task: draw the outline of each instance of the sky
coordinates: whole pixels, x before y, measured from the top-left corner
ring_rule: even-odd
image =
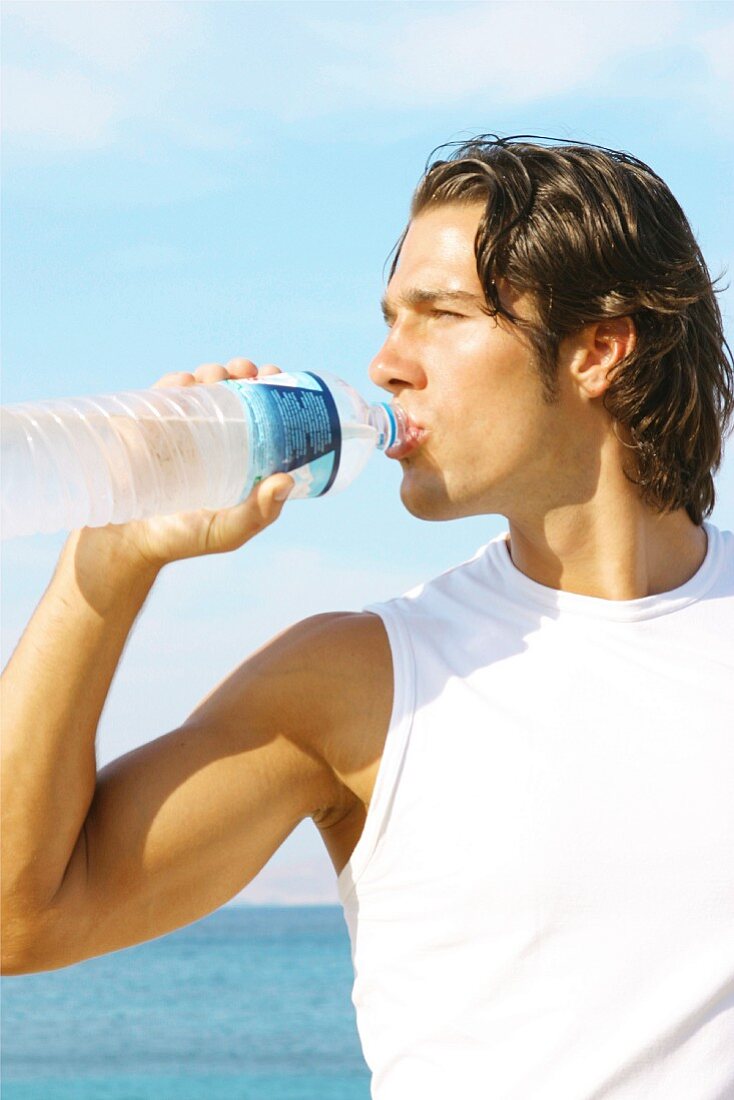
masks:
[[[2,403],[146,388],[164,374],[242,355],[287,369],[323,369],[344,377],[374,401],[384,396],[367,378],[367,366],[384,338],[379,303],[388,255],[405,224],[411,193],[433,148],[481,133],[544,135],[622,148],[645,160],[665,179],[687,213],[713,275],[727,277],[734,253],[734,10],[728,3],[266,2],[5,2],[3,5],[2,220]],[[179,725],[209,690],[274,634],[308,615],[388,599],[464,560],[507,526],[498,515],[430,525],[410,517],[399,501],[399,467],[378,455],[347,492],[324,500],[291,503],[277,524],[234,554],[176,563],[164,569],[129,639],[98,730],[98,765]],[[303,823],[235,903],[337,903],[333,870],[313,824]],[[2,543],[2,659],[5,664],[52,575],[64,533]],[[729,453],[718,479],[719,500],[711,522],[734,529],[734,457]],[[724,289],[719,299],[731,342],[734,293]]]

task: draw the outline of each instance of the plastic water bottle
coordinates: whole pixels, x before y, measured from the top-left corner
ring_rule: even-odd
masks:
[[[289,472],[295,483],[289,499],[324,496],[345,489],[359,474],[375,449],[401,451],[412,429],[401,407],[367,403],[351,385],[327,373],[295,372],[260,378],[125,392],[110,395],[44,401],[5,406],[0,413],[3,538],[116,523],[184,511],[227,507],[242,501],[257,482],[276,472]]]

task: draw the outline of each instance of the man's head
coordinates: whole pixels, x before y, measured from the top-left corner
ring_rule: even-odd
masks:
[[[476,214],[475,267],[485,313],[519,338],[531,353],[543,403],[550,408],[562,399],[559,357],[605,324],[625,337],[597,397],[631,461],[625,464],[625,475],[636,483],[643,502],[663,513],[685,507],[696,525],[711,512],[714,500],[713,474],[721,461],[723,437],[734,407],[734,372],[711,279],[685,216],[664,182],[647,166],[630,155],[583,144],[547,145],[519,138],[489,139],[481,137],[455,147],[448,158],[430,163],[413,196],[408,227],[397,245],[389,280],[394,284],[406,240],[413,224],[428,225],[426,216],[446,208],[465,208]]]

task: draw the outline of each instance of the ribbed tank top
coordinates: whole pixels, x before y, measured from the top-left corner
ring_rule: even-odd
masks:
[[[363,834],[337,882],[352,945],[356,1018],[376,1100],[728,1100],[734,1099],[734,536],[707,523],[708,552],[697,574],[676,590],[634,601],[611,601],[554,590],[530,580],[512,564],[506,533],[483,547],[469,560],[398,598],[364,608],[381,616],[390,642],[395,693],[389,729]]]

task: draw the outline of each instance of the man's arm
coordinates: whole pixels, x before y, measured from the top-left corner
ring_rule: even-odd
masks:
[[[119,758],[96,774],[93,739],[109,686],[129,631],[155,578],[120,561],[99,562],[105,592],[82,592],[74,568],[74,538],[66,546],[54,577],[5,673],[5,729],[3,739],[3,953],[6,974],[58,968],[164,934],[220,907],[252,879],[300,821],[310,815],[321,824],[344,815],[355,799],[318,750],[345,709],[344,701],[329,703],[334,665],[359,643],[359,630],[375,633],[373,616],[326,614],[293,626],[247,660],[194,710],[189,719],[179,728]]]
[[[76,548],[81,532],[75,532],[65,545],[52,579],[2,677],[2,737],[1,741],[3,969],[25,953],[29,936],[35,935],[37,916],[53,904],[94,795],[96,776],[95,738],[98,722],[126,639],[155,579],[157,570],[120,553],[114,540],[99,541],[99,582],[92,586],[78,576],[75,564]]]

